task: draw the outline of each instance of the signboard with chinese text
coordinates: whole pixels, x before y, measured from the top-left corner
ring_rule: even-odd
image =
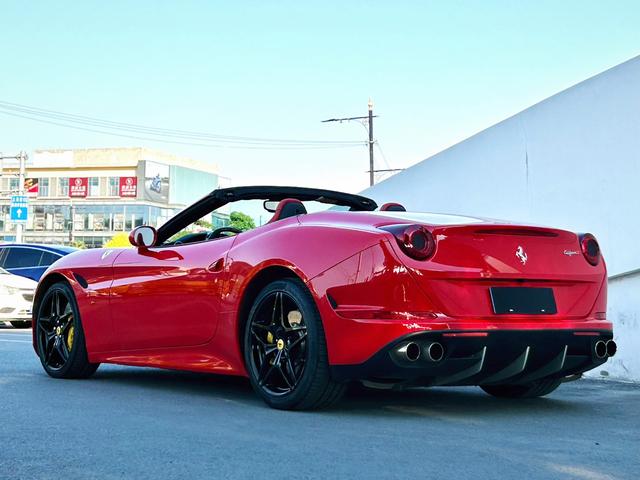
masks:
[[[69,197],[82,198],[87,197],[88,187],[88,177],[76,177],[74,178],[69,178]]]
[[[137,198],[137,177],[119,177],[119,196],[122,197]]]

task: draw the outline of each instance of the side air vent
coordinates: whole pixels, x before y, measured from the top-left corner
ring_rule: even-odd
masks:
[[[82,287],[86,289],[88,287],[88,283],[86,279],[82,276],[79,274],[74,272],[73,275],[76,280]]]
[[[336,301],[331,295],[327,293],[327,298],[329,302],[333,309],[335,309],[338,307],[338,303]]]

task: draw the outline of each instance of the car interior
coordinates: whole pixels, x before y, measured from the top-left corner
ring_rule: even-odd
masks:
[[[272,218],[265,223],[271,223],[302,214],[306,214],[307,211],[302,201],[294,198],[287,198],[280,201],[265,200],[262,207],[268,212],[273,213]],[[186,234],[176,239],[165,242],[164,245],[180,245],[208,241],[235,235],[242,233],[242,230],[231,226],[226,226],[218,228]]]
[[[268,212],[273,214],[266,224],[272,223],[295,216],[307,213],[307,209],[301,200],[294,198],[286,198],[279,201],[267,200],[263,201],[263,208]],[[186,234],[174,240],[170,240],[164,243],[164,245],[180,245],[208,241],[235,235],[242,233],[243,230],[230,226],[226,226],[213,229]],[[390,202],[382,205],[378,211],[392,211],[405,212],[406,208],[398,203]]]

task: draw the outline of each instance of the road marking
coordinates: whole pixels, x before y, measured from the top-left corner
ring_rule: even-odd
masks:
[[[0,337],[0,342],[4,342],[19,343],[25,343],[29,344],[33,343],[31,341],[23,340],[4,339],[1,339]]]

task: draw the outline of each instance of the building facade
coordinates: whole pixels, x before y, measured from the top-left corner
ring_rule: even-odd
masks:
[[[89,248],[101,246],[118,232],[127,232],[142,224],[158,227],[180,210],[220,186],[220,177],[216,165],[144,148],[106,148],[73,150],[35,150],[28,160],[25,178],[25,189],[29,198],[28,215],[24,235],[24,242],[52,244],[81,244]],[[9,219],[10,196],[18,192],[18,165],[4,163],[0,180],[0,241],[14,241],[16,224]],[[216,227],[227,223],[223,214],[212,216],[211,221]]]

